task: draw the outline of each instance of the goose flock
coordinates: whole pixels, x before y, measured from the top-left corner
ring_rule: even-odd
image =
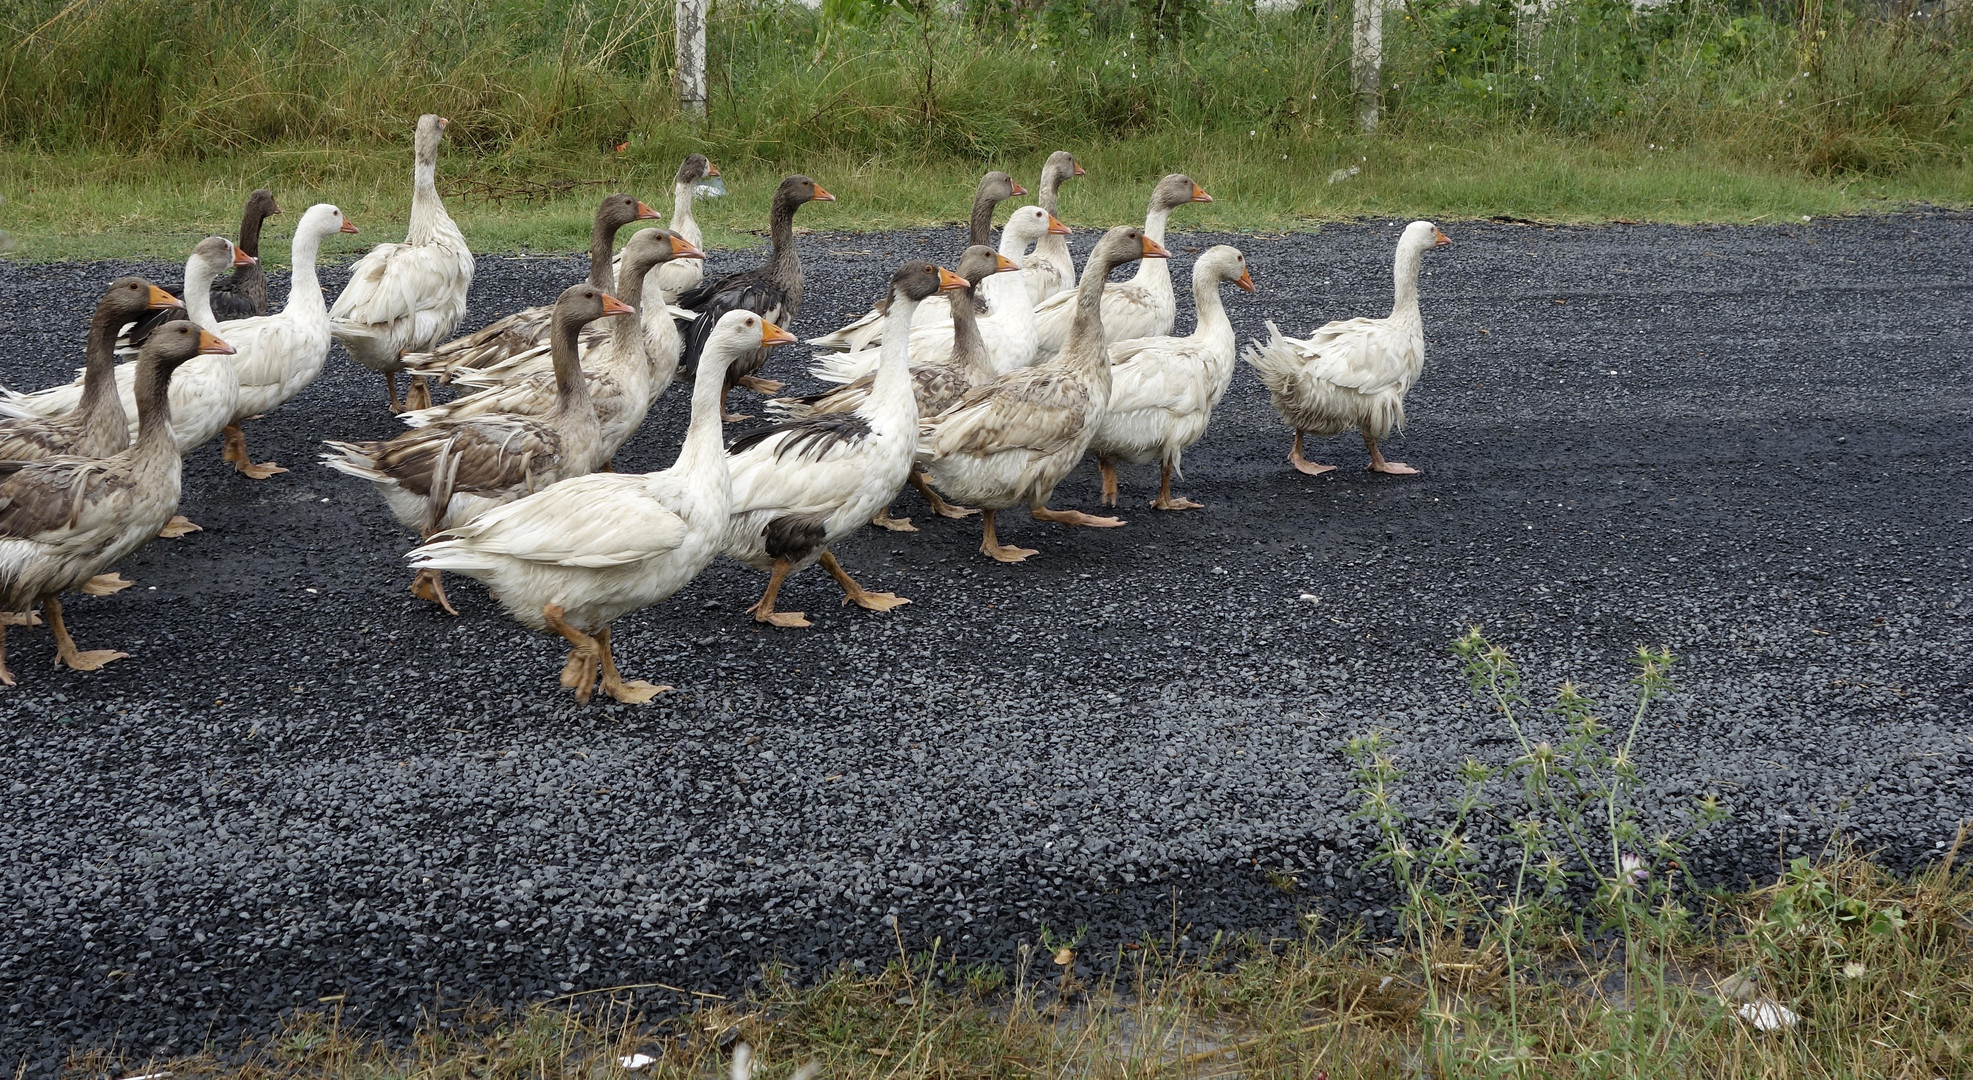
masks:
[[[818,562],[854,605],[883,612],[910,601],[860,585],[831,550],[866,525],[917,531],[889,507],[908,484],[942,517],[982,516],[981,552],[1004,563],[1037,554],[998,539],[995,516],[1024,505],[1035,521],[1113,529],[1123,520],[1049,505],[1057,485],[1088,455],[1101,471],[1103,505],[1118,502],[1117,464],[1159,465],[1158,511],[1202,507],[1172,492],[1185,449],[1202,439],[1241,357],[1219,288],[1257,289],[1242,251],[1223,244],[1202,252],[1191,269],[1196,329],[1176,337],[1177,300],[1163,237],[1171,213],[1212,197],[1187,175],[1170,174],[1153,187],[1144,223],[1104,232],[1077,277],[1057,207],[1061,186],[1086,172],[1067,151],[1043,165],[1034,204],[1014,210],[991,245],[996,205],[1029,194],[1005,172],[988,172],[974,194],[967,245],[949,267],[917,259],[898,266],[870,312],[811,342],[826,392],[764,402],[775,422],[726,439],[735,389],[774,396],[783,384],[760,374],[802,309],[805,285],[792,222],[801,207],[835,197],[806,175],[783,179],[769,204],[770,255],[762,266],[707,276],[692,197],[723,192],[718,169],[695,153],[677,170],[672,218],[614,243],[622,228],[661,216],[630,194],[610,194],[595,211],[588,279],[458,338],[475,259],[437,193],[436,167],[447,120],[426,114],[416,125],[413,197],[405,240],[371,248],[332,304],[316,281],[322,242],[357,229],[335,205],[308,206],[295,225],[288,304],[271,314],[257,255],[262,221],[280,210],[267,190],[249,196],[239,243],[215,235],[194,246],[177,291],[131,276],[109,283],[90,321],[80,376],[70,384],[0,396],[0,684],[16,683],[4,660],[7,628],[47,625],[61,665],[91,671],[126,654],[77,648],[62,622],[61,595],[126,588],[113,565],[146,542],[199,529],[179,513],[181,458],[217,437],[239,476],[262,482],[287,469],[249,456],[243,423],[271,415],[322,373],[332,340],[386,381],[386,405],[407,427],[390,440],[328,442],[324,465],[373,485],[390,513],[420,541],[409,554],[413,593],[454,614],[442,575],[477,578],[517,622],[568,642],[561,683],[585,703],[597,688],[619,702],[647,702],[670,687],[622,677],[612,656],[611,624],[677,593],[722,554],[766,575],[752,617],[780,628],[811,625],[776,602],[788,577]],[[1305,458],[1305,439],[1359,430],[1378,472],[1416,473],[1380,453],[1425,360],[1416,281],[1425,252],[1451,241],[1431,222],[1417,221],[1397,241],[1391,314],[1329,323],[1298,339],[1275,328],[1243,352],[1292,432],[1291,465],[1312,476],[1333,469]],[[612,459],[675,380],[689,386],[689,424],[676,462],[656,473],[615,473]],[[434,382],[455,392],[434,404]]]

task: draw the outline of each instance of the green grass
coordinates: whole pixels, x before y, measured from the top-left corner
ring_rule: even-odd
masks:
[[[670,94],[669,4],[655,0],[373,0],[327,7],[309,0],[20,0],[0,21],[0,222],[24,259],[181,253],[194,237],[229,227],[246,189],[264,183],[290,207],[336,200],[377,239],[396,236],[404,217],[411,118],[430,109],[453,119],[440,172],[454,210],[481,251],[579,249],[593,198],[616,187],[662,202],[678,158],[703,149],[726,170],[733,197],[705,209],[713,244],[736,245],[761,226],[766,191],[786,171],[810,172],[844,200],[803,214],[808,227],[866,229],[960,219],[978,173],[999,165],[1027,182],[1050,150],[1072,149],[1092,172],[1064,195],[1070,222],[1097,227],[1138,218],[1149,182],[1170,170],[1189,171],[1222,201],[1182,215],[1183,225],[1277,231],[1360,214],[1458,219],[1499,215],[1550,220],[1744,221],[1857,212],[1912,202],[1964,205],[1973,195],[1973,17],[1949,24],[1918,10],[1812,0],[1771,11],[1753,0],[1682,0],[1643,14],[1611,0],[1566,0],[1539,18],[1505,0],[1410,0],[1387,21],[1386,131],[1372,140],[1350,132],[1347,4],[1313,0],[1296,13],[1258,17],[1242,6],[1182,0],[1061,0],[1010,6],[979,0],[964,20],[935,19],[926,38],[904,9],[834,0],[820,14],[770,3],[720,5],[709,28],[713,111],[703,128],[676,113]],[[552,182],[608,185],[495,202],[472,194]],[[1362,172],[1334,185],[1327,177],[1354,164]]]

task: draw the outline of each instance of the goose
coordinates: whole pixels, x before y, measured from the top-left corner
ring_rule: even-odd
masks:
[[[978,290],[985,299],[986,313],[977,317],[980,336],[996,374],[1031,365],[1036,357],[1033,308],[1021,277],[992,276]],[[1014,210],[1002,232],[999,254],[1020,265],[1027,248],[1049,234],[1066,235],[1069,230],[1060,221],[1038,207],[1030,206]],[[938,362],[949,356],[954,339],[950,308],[943,308],[935,321],[922,319],[911,330],[911,351],[916,362]],[[847,353],[826,353],[818,357],[808,370],[818,378],[828,382],[848,383],[874,370],[882,356],[879,348]]]
[[[673,210],[667,226],[668,231],[696,249],[703,249],[703,233],[693,214],[694,197],[702,193],[712,197],[723,194],[723,186],[716,189],[706,185],[707,180],[719,180],[721,173],[703,154],[693,153],[684,158],[675,176]],[[678,260],[662,265],[657,272],[658,283],[669,297],[676,297],[696,286],[703,279],[703,261]],[[620,252],[617,258],[619,273],[623,256]],[[623,292],[637,295],[626,287]]]
[[[225,425],[222,458],[232,464],[238,473],[257,480],[288,471],[274,462],[254,463],[249,455],[241,423],[273,411],[306,388],[321,373],[331,342],[330,320],[317,275],[316,262],[321,242],[332,235],[358,233],[357,227],[333,204],[321,203],[309,207],[298,222],[292,244],[292,269],[288,300],[280,313],[233,321],[227,328],[227,339],[237,351],[232,360],[239,388],[234,412]]]
[[[228,277],[211,281],[207,298],[214,321],[227,321],[266,314],[268,302],[267,280],[258,258],[261,232],[266,218],[280,212],[272,192],[266,189],[257,189],[248,196],[243,212],[237,250],[250,258],[234,262]],[[155,313],[137,322],[128,333],[128,343],[133,350],[154,327],[181,317],[168,313]],[[192,296],[185,291],[191,284],[189,270],[185,283],[176,290],[166,284],[165,290],[187,301],[189,313]],[[174,389],[186,378],[186,372],[181,371],[174,377]],[[207,322],[194,319],[195,324],[211,329]],[[174,416],[180,414],[174,404]]]
[[[484,368],[548,342],[553,303],[530,307],[498,319],[475,332],[438,345],[429,351],[404,356],[402,369],[450,383],[466,370]],[[594,215],[589,253],[590,267],[586,284],[604,293],[614,292],[615,284],[611,253],[618,230],[638,220],[655,220],[661,215],[629,194],[615,193],[604,197]]]
[[[640,312],[658,311],[657,321],[672,329],[667,352],[658,358],[646,355],[643,329],[636,320],[609,319],[605,339],[586,348],[579,336],[578,352],[600,427],[601,459],[607,462],[643,422],[653,400],[669,384],[679,356],[678,340],[657,275],[670,262],[702,259],[704,254],[667,230],[652,228],[639,231],[626,246],[619,279],[627,295],[639,297]],[[414,428],[490,414],[542,416],[554,409],[559,398],[552,361],[549,368],[422,410],[404,412],[399,418]]]
[[[0,614],[0,684],[16,684],[5,664],[6,626],[30,623],[32,610],[38,603],[57,645],[57,662],[74,670],[92,671],[129,654],[111,650],[79,650],[66,630],[59,595],[80,588],[155,536],[174,513],[180,491],[181,463],[170,429],[169,381],[174,368],[198,354],[225,354],[231,348],[211,333],[183,320],[153,330],[138,355],[140,434],[131,447],[108,457],[64,456],[30,462],[0,461]]]
[[[119,328],[157,311],[181,311],[185,304],[165,290],[140,277],[129,276],[112,281],[95,308],[87,338],[84,374],[72,383],[31,394],[10,394],[0,410],[10,418],[0,421],[0,460],[25,461],[67,456],[103,459],[126,449],[130,441],[126,408],[117,392],[114,347]],[[53,407],[58,396],[60,408]]]
[[[447,120],[432,113],[421,116],[416,126],[413,194],[406,240],[401,244],[379,244],[352,266],[350,279],[330,310],[332,333],[358,363],[384,376],[388,408],[394,413],[431,404],[425,375],[414,374],[403,402],[398,400],[395,381],[406,353],[427,351],[454,330],[465,313],[468,292],[475,272],[475,259],[458,227],[448,215],[435,186],[436,158]]]
[[[962,294],[954,294],[958,302],[950,305],[953,322],[953,345],[945,359],[909,366],[919,415],[933,416],[959,399],[968,390],[998,377],[979,332],[975,306]],[[768,403],[768,412],[787,419],[853,412],[870,398],[875,380],[874,372],[824,393],[798,398],[776,398]],[[968,247],[955,269],[971,291],[992,275],[1016,269],[1014,261],[982,244]],[[936,514],[955,518],[968,516],[978,511],[949,505],[927,482],[922,472],[914,467],[909,478]],[[870,523],[897,531],[917,531],[908,518],[891,517],[886,506]]]
[[[1422,372],[1425,345],[1417,295],[1418,277],[1424,253],[1452,242],[1433,222],[1414,221],[1400,234],[1394,262],[1394,301],[1389,317],[1334,321],[1319,328],[1307,339],[1286,338],[1271,320],[1269,343],[1250,342],[1243,355],[1269,391],[1273,407],[1295,432],[1288,460],[1299,472],[1317,476],[1336,467],[1312,463],[1304,457],[1304,435],[1327,437],[1355,427],[1360,432],[1370,455],[1369,470],[1396,475],[1415,475],[1419,470],[1384,458],[1377,443],[1404,425],[1403,398]]]
[[[792,175],[781,181],[772,200],[770,214],[771,256],[764,266],[706,281],[678,298],[679,307],[699,314],[686,328],[682,369],[692,370],[707,335],[727,311],[747,309],[780,326],[789,326],[798,313],[803,299],[803,271],[793,237],[793,216],[800,206],[811,201],[835,201],[835,197],[806,175]],[[759,393],[773,393],[781,388],[779,381],[759,379],[754,374],[765,361],[768,350],[760,349],[752,359],[728,366],[728,386],[742,386]],[[749,418],[723,408],[724,420],[735,421]]]
[[[977,185],[969,220],[968,246],[986,246],[990,237],[993,215],[998,204],[1008,198],[1027,195],[1027,191],[1003,171],[989,171]],[[818,350],[856,352],[868,350],[881,343],[888,297],[882,297],[872,309],[842,328],[806,342]],[[916,325],[937,323],[950,325],[951,316],[944,297],[934,295],[919,306]],[[975,298],[983,305],[986,298]],[[1021,251],[1011,253],[1018,257]]]
[[[1048,297],[1072,287],[1075,281],[1074,264],[1065,234],[1049,233],[1037,244],[1033,255],[1024,261],[1022,272],[1032,302],[1037,304]],[[1069,180],[1086,175],[1086,171],[1068,151],[1055,151],[1049,158],[1043,168],[1038,185],[1036,204],[1053,216],[1059,218],[1058,198],[1060,185]]]
[[[591,472],[600,462],[600,426],[577,355],[576,339],[582,325],[604,317],[634,314],[634,310],[604,291],[583,283],[565,290],[554,305],[551,327],[557,390],[555,406],[537,417],[500,414],[465,417],[413,429],[387,441],[327,442],[332,452],[321,456],[327,467],[374,483],[399,523],[425,537],[469,521],[488,508],[507,503],[566,478]],[[410,591],[456,615],[436,570],[420,570]]]
[[[1120,519],[1049,509],[1046,504],[1054,489],[1082,457],[1102,420],[1110,392],[1110,362],[1104,339],[1102,302],[1106,275],[1117,265],[1141,258],[1167,258],[1169,253],[1140,229],[1122,225],[1109,231],[1095,246],[1077,293],[1076,321],[1066,347],[1044,364],[1011,372],[973,390],[922,426],[917,457],[936,485],[950,497],[984,509],[982,551],[1000,562],[1017,562],[1036,554],[1035,550],[1001,545],[995,531],[995,512],[1025,502],[1036,519],[1092,527],[1121,527]]]
[[[919,420],[909,365],[909,328],[918,304],[935,293],[966,288],[963,279],[928,262],[913,260],[892,275],[883,358],[866,399],[852,412],[814,415],[776,425],[737,439],[728,449],[733,488],[730,524],[723,547],[724,554],[771,575],[761,598],[749,609],[756,621],[780,627],[811,626],[802,613],[776,611],[778,592],[789,575],[818,560],[843,589],[844,601],[873,611],[888,611],[909,602],[893,594],[865,591],[839,564],[829,549],[836,540],[860,528],[895,497],[910,473]]]
[[[600,675],[601,690],[617,701],[641,704],[672,688],[622,677],[612,657],[611,624],[625,614],[662,602],[694,579],[719,552],[728,527],[731,492],[720,417],[725,388],[725,366],[760,349],[795,342],[795,337],[750,311],[728,312],[706,339],[693,386],[690,420],[679,456],[669,469],[643,474],[597,473],[571,478],[437,534],[408,556],[419,572],[459,571],[484,583],[515,620],[532,629],[558,633],[572,646],[561,679],[586,704]]]
[[[1163,260],[1145,260],[1130,281],[1109,284],[1104,293],[1103,324],[1112,341],[1171,334],[1176,321],[1176,302],[1169,267]],[[1197,183],[1183,174],[1168,175],[1153,189],[1143,233],[1162,246],[1168,218],[1173,209],[1192,203],[1209,203],[1213,199]],[[1036,305],[1035,313],[1038,354],[1044,358],[1055,353],[1069,337],[1077,304],[1071,293],[1063,291]]]
[[[1157,510],[1196,510],[1204,504],[1171,495],[1171,479],[1182,476],[1181,453],[1204,436],[1212,411],[1227,393],[1236,365],[1237,341],[1219,294],[1219,286],[1227,281],[1249,292],[1257,291],[1242,252],[1230,245],[1217,245],[1204,252],[1194,264],[1192,281],[1198,322],[1192,335],[1137,338],[1111,344],[1111,389],[1108,407],[1088,450],[1098,461],[1103,483],[1103,505],[1114,506],[1117,501],[1116,461],[1161,464],[1160,494],[1149,504]]]

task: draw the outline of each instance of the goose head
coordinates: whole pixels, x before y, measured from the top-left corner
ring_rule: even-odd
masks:
[[[987,277],[997,273],[1021,269],[1019,265],[1013,260],[1001,255],[992,248],[984,245],[975,245],[967,248],[956,265],[956,273],[967,282],[969,287],[976,287]]]
[[[675,177],[675,183],[681,185],[695,184],[701,180],[721,176],[719,171],[704,154],[694,153],[687,156],[680,165]]]
[[[905,298],[919,303],[940,291],[964,290],[969,287],[965,279],[944,268],[922,260],[914,260],[900,266],[891,279],[890,294],[892,298]]]
[[[552,318],[566,326],[581,326],[605,317],[636,314],[635,309],[606,292],[584,282],[566,289],[557,297]]]
[[[1027,190],[1020,185],[1006,172],[995,170],[984,174],[976,190],[976,203],[997,203],[1013,197],[1028,195]]]
[[[281,212],[271,191],[263,188],[251,192],[245,205],[245,214],[249,217],[263,220],[267,217]]]
[[[1136,226],[1119,226],[1109,230],[1090,253],[1090,262],[1110,269],[1142,259],[1170,257],[1168,251]]]
[[[194,247],[191,259],[215,276],[230,269],[255,264],[259,259],[245,253],[224,236],[208,236]]]
[[[98,317],[107,319],[111,327],[140,319],[149,311],[184,309],[183,301],[138,275],[117,278],[109,285],[98,305]]]
[[[436,114],[425,114],[419,117],[416,128],[415,149],[416,161],[422,164],[432,164],[436,162],[438,147],[449,121],[443,117]]]
[[[657,211],[626,193],[613,193],[602,200],[595,214],[595,225],[613,234],[616,230],[637,220],[653,220],[660,217]]]
[[[811,201],[836,201],[836,197],[807,176],[797,174],[785,178],[778,187],[773,200],[776,205],[796,206]]]
[[[217,336],[183,320],[167,324],[149,335],[139,352],[139,363],[149,362],[167,374],[199,354],[229,355],[237,351]]]
[[[1199,257],[1194,269],[1195,287],[1202,283],[1207,287],[1216,287],[1219,282],[1230,282],[1251,293],[1257,293],[1257,288],[1250,274],[1244,254],[1236,248],[1229,245],[1217,245],[1210,248]]]
[[[1068,151],[1056,151],[1050,156],[1045,165],[1042,174],[1045,181],[1051,178],[1057,183],[1085,175],[1085,170]]]
[[[1433,222],[1420,220],[1411,222],[1400,236],[1399,245],[1401,249],[1424,251],[1436,247],[1449,245],[1452,241]]]
[[[1004,227],[1005,235],[1012,236],[1020,242],[1023,248],[1033,245],[1048,234],[1068,235],[1070,230],[1051,214],[1039,206],[1030,205],[1015,210]]]
[[[308,208],[297,223],[296,236],[308,235],[320,239],[337,233],[356,234],[360,231],[336,205],[324,203],[319,203]]]
[[[750,356],[755,350],[795,343],[798,339],[792,334],[753,312],[743,309],[735,309],[722,316],[709,335],[701,355],[701,367],[706,367],[708,357],[712,362],[710,367],[722,377],[729,364],[742,357]]]
[[[1169,211],[1191,203],[1209,203],[1214,200],[1190,177],[1183,174],[1170,174],[1162,179],[1154,189],[1150,204],[1152,211]]]
[[[704,259],[705,253],[685,239],[666,229],[653,227],[639,230],[624,247],[620,275],[627,279],[638,273],[648,272],[651,268],[674,259]]]

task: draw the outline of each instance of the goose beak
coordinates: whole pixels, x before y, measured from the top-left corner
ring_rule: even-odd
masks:
[[[360,231],[353,223],[345,217],[340,227],[339,232],[347,234],[356,234]]]
[[[1071,235],[1071,229],[1063,223],[1051,213],[1048,217],[1048,224],[1047,233],[1054,235]]]
[[[610,294],[604,293],[602,297],[602,317],[636,314],[636,310]]]
[[[1197,203],[1210,203],[1214,201],[1212,197],[1201,187],[1195,182],[1193,186],[1191,201]]]
[[[236,352],[235,348],[209,331],[200,330],[198,354],[229,355]]]
[[[1077,177],[1081,177],[1086,175],[1086,170],[1078,163],[1073,165],[1073,171],[1072,176]]]
[[[1012,184],[1012,197],[1023,197],[1029,194],[1028,190],[1021,186],[1017,181]]]
[[[184,305],[182,300],[156,285],[149,285],[147,309],[152,310],[183,309]]]
[[[276,204],[271,205],[267,212],[270,215],[279,214],[283,212],[276,202]]]
[[[761,336],[761,347],[766,348],[797,343],[798,339],[794,335],[775,324],[762,319]]]
[[[1168,250],[1148,236],[1141,236],[1142,258],[1170,258]]]
[[[938,272],[940,291],[950,291],[968,289],[970,284],[963,278],[940,266]]]
[[[1234,283],[1240,288],[1250,293],[1257,293],[1257,288],[1248,269],[1244,268],[1241,277]]]
[[[1019,270],[1021,267],[1017,262],[1003,255],[996,253],[996,272],[1002,272]]]
[[[440,116],[438,122],[442,131],[449,127],[450,122],[448,118]]]
[[[1445,246],[1452,243],[1451,239],[1441,230],[1434,226],[1434,246]]]
[[[719,169],[714,165],[709,162],[707,174],[708,178],[721,176]]]
[[[706,253],[681,237],[674,235],[670,239],[672,258],[697,259],[706,259]]]
[[[239,267],[257,264],[259,260],[254,256],[247,254],[236,246],[233,248],[234,256],[232,262],[233,267]]]
[[[646,204],[638,200],[636,207],[636,220],[645,220],[658,219],[661,215]]]
[[[814,189],[813,201],[837,201],[835,196],[824,189],[820,184],[815,184]]]

